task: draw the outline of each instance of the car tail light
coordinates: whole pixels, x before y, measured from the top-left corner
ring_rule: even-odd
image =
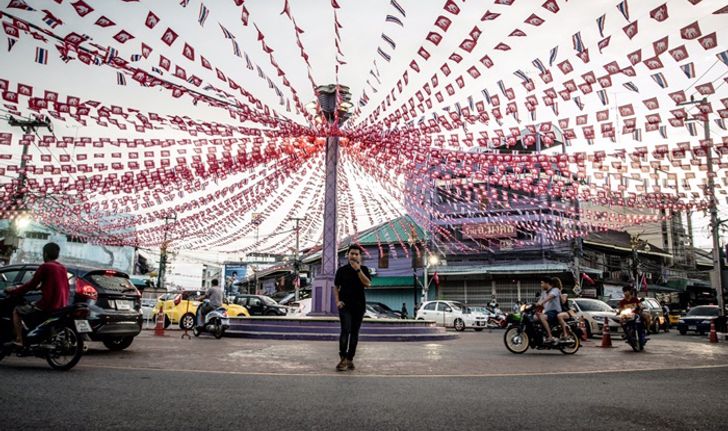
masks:
[[[76,295],[80,295],[92,300],[97,300],[98,296],[97,290],[88,282],[82,279],[77,279],[76,284]]]

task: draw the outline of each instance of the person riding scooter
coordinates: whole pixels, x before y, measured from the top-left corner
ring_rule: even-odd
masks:
[[[642,316],[642,308],[640,299],[636,295],[631,286],[625,286],[623,289],[624,298],[618,303],[618,311],[621,312],[626,309],[633,309],[634,315]],[[645,333],[645,328],[642,319],[636,319],[636,330],[639,335],[640,344],[642,345],[646,342]],[[621,324],[624,325],[627,319],[626,317],[620,317]]]
[[[18,287],[6,289],[5,293],[10,296],[18,296],[30,291],[40,288],[42,296],[36,303],[16,306],[13,315],[13,320],[15,335],[15,341],[11,342],[15,348],[22,348],[23,344],[22,326],[24,321],[28,326],[35,326],[43,322],[50,314],[67,306],[70,292],[66,267],[57,261],[60,253],[60,248],[58,244],[51,242],[43,246],[43,257],[44,263],[39,266],[30,281]]]
[[[562,312],[560,298],[561,293],[557,286],[561,283],[557,278],[543,278],[541,282],[542,293],[538,302],[537,305],[543,307],[543,311],[539,317],[547,336],[545,343],[550,344],[556,342],[552,335],[551,325],[557,323],[557,317],[559,312]]]
[[[204,297],[205,301],[199,306],[198,311],[197,326],[200,327],[204,326],[205,318],[208,313],[222,306],[223,302],[222,300],[223,296],[222,290],[219,286],[219,282],[216,278],[211,281],[211,286],[207,291]]]

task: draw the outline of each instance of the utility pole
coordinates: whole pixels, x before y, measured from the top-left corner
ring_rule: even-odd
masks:
[[[160,248],[160,257],[157,284],[158,289],[163,287],[165,282],[165,276],[167,260],[167,253],[168,241],[167,237],[168,231],[168,225],[169,221],[176,221],[177,217],[175,213],[167,214],[164,219],[165,221],[164,228],[164,238],[162,244]]]
[[[716,293],[719,309],[720,316],[725,316],[725,308],[721,277],[720,260],[720,224],[718,217],[717,201],[715,195],[715,175],[713,161],[713,143],[710,136],[710,125],[707,113],[701,112],[699,119],[703,121],[704,129],[704,136],[707,170],[707,192],[710,208],[710,224],[713,247],[712,254],[713,266],[711,280],[711,284]],[[693,100],[679,104],[678,106],[695,105],[699,106],[708,104],[707,97],[697,101]]]
[[[295,230],[296,238],[295,252],[294,261],[294,277],[295,297],[295,301],[299,301],[300,289],[300,263],[299,259],[300,237],[299,223],[305,220],[305,218],[291,218],[296,224]]]

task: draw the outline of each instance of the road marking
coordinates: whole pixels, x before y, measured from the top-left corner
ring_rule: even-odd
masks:
[[[407,375],[385,374],[361,374],[357,372],[301,373],[244,372],[240,371],[210,370],[202,370],[171,368],[130,367],[99,365],[86,365],[80,364],[76,368],[112,369],[110,370],[168,372],[252,376],[271,377],[339,377],[343,376],[361,378],[485,378],[508,377],[527,377],[550,376],[606,374],[621,373],[635,373],[644,372],[667,371],[695,370],[728,368],[728,364],[701,365],[674,367],[661,367],[624,370],[590,370],[578,371],[544,372],[466,374],[411,374]]]

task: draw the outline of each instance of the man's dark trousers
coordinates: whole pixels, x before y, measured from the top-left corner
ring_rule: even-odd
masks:
[[[340,343],[340,357],[345,358],[352,361],[355,355],[358,342],[359,333],[364,315],[364,310],[352,310],[347,307],[343,309],[339,310],[339,314],[341,326]]]

